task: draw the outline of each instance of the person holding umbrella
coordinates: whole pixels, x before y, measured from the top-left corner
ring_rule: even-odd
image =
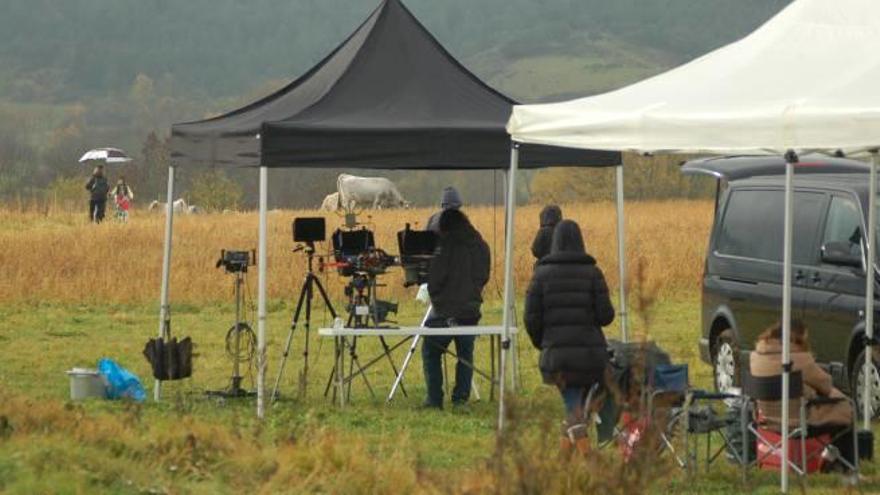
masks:
[[[123,164],[132,161],[123,150],[116,148],[97,148],[88,151],[79,159],[79,163],[90,163],[96,161],[102,162],[97,165],[94,170],[92,176],[86,185],[86,190],[90,191],[89,212],[89,220],[99,224],[104,219],[107,199],[110,192],[110,186],[104,174],[104,164]]]
[[[104,166],[100,164],[95,167],[91,177],[84,188],[90,193],[89,210],[89,220],[100,224],[105,215],[107,197],[110,191],[110,186],[104,174]]]

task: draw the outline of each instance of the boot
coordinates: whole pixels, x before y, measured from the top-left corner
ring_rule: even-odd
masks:
[[[568,424],[566,421],[562,421],[560,429],[560,460],[566,461],[570,459],[572,455],[574,449],[574,445],[572,441],[568,435]]]
[[[574,447],[581,456],[587,456],[591,450],[591,446],[587,434],[587,424],[578,422],[572,422],[566,421],[564,423],[566,427],[566,436],[569,441],[570,445]]]
[[[576,440],[574,445],[578,453],[582,456],[586,457],[591,451],[591,445],[588,437],[583,437]]]

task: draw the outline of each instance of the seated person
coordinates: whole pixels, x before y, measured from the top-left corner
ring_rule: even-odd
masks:
[[[790,353],[793,371],[801,371],[804,387],[803,399],[807,401],[820,397],[845,398],[844,394],[833,386],[832,377],[818,365],[810,351],[807,329],[801,320],[791,320],[791,342]],[[783,374],[782,361],[782,323],[777,323],[769,328],[759,336],[750,358],[750,369],[752,376],[759,377],[777,376]],[[849,401],[844,400],[832,403],[810,406],[807,410],[807,422],[810,429],[820,429],[833,432],[852,425],[853,411]],[[759,401],[758,407],[770,427],[779,427],[781,423],[781,401]],[[852,461],[853,454],[852,450],[853,444],[851,435],[845,435],[834,443],[848,461]],[[794,401],[790,404],[789,417],[789,425],[796,428],[799,423],[799,403]]]

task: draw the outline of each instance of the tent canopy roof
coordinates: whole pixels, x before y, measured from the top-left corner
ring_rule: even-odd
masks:
[[[629,151],[709,153],[779,153],[789,150],[843,150],[848,154],[870,150],[880,145],[880,51],[880,3],[876,0],[797,0],[749,36],[668,72],[604,95],[553,104],[516,106],[507,128],[516,141],[583,148]]]
[[[197,162],[286,167],[437,168],[505,168],[509,162],[509,137],[504,128],[515,102],[483,83],[451,56],[398,0],[384,0],[356,31],[311,70],[285,88],[250,105],[217,118],[172,126],[172,155],[176,163]],[[615,165],[621,162],[618,153],[581,151],[526,145],[521,152],[523,167],[555,165]]]

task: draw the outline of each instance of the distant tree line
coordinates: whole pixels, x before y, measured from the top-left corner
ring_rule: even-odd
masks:
[[[120,146],[136,158],[132,164],[111,171],[114,176],[124,174],[138,192],[138,202],[164,198],[170,124],[224,113],[272,92],[320,60],[362,21],[379,0],[186,0],[74,0],[62,1],[6,0],[0,22],[0,202],[16,198],[63,197],[76,194],[73,186],[90,172],[76,161],[85,150],[99,146]],[[451,0],[403,0],[441,42],[479,76],[489,80],[523,57],[571,51],[573,37],[592,36],[664,52],[673,62],[685,60],[744,35],[787,4],[786,0]],[[471,203],[503,202],[503,174],[490,172],[426,173],[387,173],[415,204],[434,204],[443,185],[456,184]],[[564,169],[525,175],[519,194],[521,200],[567,194],[583,199],[608,197],[607,172]],[[274,170],[270,198],[274,206],[316,206],[335,186],[336,171]],[[251,206],[256,202],[256,173],[246,169],[217,170],[186,168],[180,170],[180,196],[203,195],[224,184],[237,183],[242,190],[230,193],[236,204]],[[667,195],[685,186],[675,172],[666,177],[651,179],[661,193],[631,187],[634,196]],[[548,89],[538,86],[512,96],[528,100],[548,98]]]

